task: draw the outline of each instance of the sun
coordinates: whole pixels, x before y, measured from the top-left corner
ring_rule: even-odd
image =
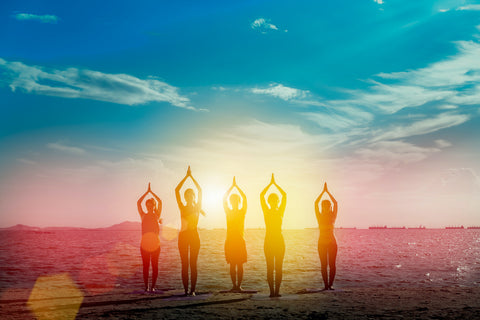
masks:
[[[225,192],[226,191],[221,188],[217,186],[213,185],[208,185],[203,188],[204,189],[203,194],[203,205],[206,210],[210,209],[214,209],[223,208],[222,201],[223,203],[223,197]]]
[[[223,218],[223,197],[226,190],[217,185],[212,184],[208,184],[203,187],[202,202],[202,206],[208,217],[217,219]]]

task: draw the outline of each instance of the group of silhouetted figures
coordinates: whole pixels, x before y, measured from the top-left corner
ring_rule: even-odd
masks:
[[[197,227],[200,214],[205,215],[202,209],[202,189],[191,173],[189,166],[187,173],[175,189],[176,200],[181,213],[181,227],[178,237],[178,247],[181,259],[181,273],[185,295],[195,295],[197,276],[197,262],[200,246],[200,240]],[[279,291],[282,279],[285,244],[282,232],[282,223],[286,205],[286,193],[276,182],[272,173],[271,181],[260,194],[260,200],[266,227],[264,250],[267,267],[267,280],[270,291],[270,297],[280,297]],[[242,292],[241,284],[243,279],[243,265],[247,260],[247,254],[244,236],[244,223],[247,206],[247,199],[244,193],[237,184],[234,176],[232,185],[224,195],[223,204],[227,219],[227,235],[225,243],[225,255],[227,263],[230,264],[230,274],[233,286],[230,292]],[[143,277],[146,291],[154,291],[158,274],[158,260],[160,252],[159,224],[161,220],[162,201],[151,189],[149,184],[148,189],[140,198],[137,203],[138,209],[142,222],[141,254],[143,262]],[[320,232],[318,243],[318,252],[321,264],[321,271],[324,284],[324,290],[333,290],[333,282],[335,277],[336,267],[337,244],[334,234],[334,225],[337,215],[338,204],[329,191],[325,182],[323,190],[314,203],[315,212]],[[189,176],[197,189],[197,201],[193,189],[189,188],[184,192],[184,203],[179,192]],[[265,195],[272,186],[276,187],[281,195],[281,200],[276,193],[271,193],[266,200]],[[142,204],[149,192],[154,196],[144,202],[148,212],[143,211]],[[150,263],[152,267],[152,283],[150,287],[148,279]],[[319,209],[319,203],[325,193],[329,196],[331,200],[323,200]],[[191,284],[189,292],[189,269],[190,267]],[[233,193],[236,188],[239,194]]]

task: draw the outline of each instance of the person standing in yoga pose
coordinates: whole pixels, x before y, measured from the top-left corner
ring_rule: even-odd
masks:
[[[185,291],[185,295],[195,296],[195,292],[197,279],[197,260],[200,247],[200,241],[197,229],[199,214],[205,215],[202,209],[202,190],[200,186],[191,174],[191,169],[188,167],[187,173],[175,189],[176,200],[181,213],[181,229],[178,236],[178,244],[181,260],[181,270],[183,286]],[[180,190],[188,177],[190,177],[197,189],[198,195],[197,201],[195,203],[195,192],[189,188],[184,192],[185,204],[183,202],[180,195]],[[189,267],[190,265],[191,279],[191,289],[188,293],[189,275]]]
[[[333,290],[333,283],[336,272],[336,266],[337,244],[334,232],[334,225],[337,215],[338,207],[337,202],[327,188],[327,183],[325,183],[323,190],[316,200],[315,203],[315,211],[320,231],[318,243],[318,252],[321,264],[321,271],[324,284],[324,290]],[[333,203],[333,211],[330,200],[323,200],[321,204],[321,213],[318,205],[324,193],[327,193]],[[328,275],[327,264],[329,266],[330,272]]]
[[[226,260],[230,265],[230,274],[233,286],[231,290],[233,292],[242,292],[241,284],[243,279],[243,265],[247,260],[246,244],[244,238],[244,223],[247,206],[247,200],[245,194],[237,185],[234,176],[232,186],[228,189],[223,198],[223,204],[226,215],[227,223],[227,235],[225,245],[225,254]],[[241,195],[230,194],[235,187]],[[239,208],[241,200],[242,202],[242,208]]]
[[[282,280],[283,261],[285,252],[285,244],[282,232],[282,224],[284,213],[286,206],[286,194],[274,180],[274,176],[273,173],[269,185],[260,193],[260,200],[264,216],[266,228],[266,232],[264,244],[264,251],[266,259],[267,269],[267,279],[270,291],[270,297],[280,297],[279,291]],[[265,200],[265,196],[268,190],[273,185],[280,191],[282,198],[280,202],[278,195],[272,192],[268,197],[268,206]],[[275,271],[275,282],[274,279],[274,269]]]
[[[154,292],[158,274],[158,262],[160,251],[159,226],[161,222],[162,200],[151,190],[149,182],[148,189],[140,198],[137,202],[137,206],[140,217],[141,217],[142,225],[141,253],[143,265],[143,276],[146,293],[149,291]],[[152,194],[153,198],[146,200],[145,205],[147,210],[146,214],[143,210],[142,205],[144,198],[150,193]],[[150,289],[148,285],[149,268],[151,262],[152,268],[152,284]]]

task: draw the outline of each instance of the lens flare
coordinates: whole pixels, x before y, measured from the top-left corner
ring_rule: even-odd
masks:
[[[141,248],[146,251],[148,252],[152,252],[156,250],[160,247],[160,240],[158,235],[152,232],[149,232],[142,235],[141,244]]]
[[[163,240],[170,241],[176,239],[178,236],[178,230],[172,225],[165,225],[167,226],[162,226],[161,231],[161,236]]]
[[[27,305],[37,319],[41,320],[46,319],[75,319],[84,297],[82,293],[67,273],[39,277],[36,282],[30,294]]]

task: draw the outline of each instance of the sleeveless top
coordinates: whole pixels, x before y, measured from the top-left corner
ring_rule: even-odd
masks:
[[[281,235],[282,233],[282,228],[283,216],[278,212],[273,212],[269,211],[264,213],[264,217],[266,228],[266,235]]]
[[[199,209],[196,203],[195,205],[191,206],[183,206],[180,208],[181,218],[181,230],[179,231],[192,231],[197,230],[197,227],[199,218],[200,208]]]
[[[320,213],[317,217],[320,233],[320,237],[334,237],[334,225],[336,218],[332,213],[324,214]]]
[[[142,235],[148,233],[153,233],[157,235],[159,234],[159,228],[158,217],[157,215],[152,213],[153,214],[144,214],[142,218]]]
[[[232,211],[227,212],[227,238],[234,237],[238,237],[243,238],[244,236],[244,226],[245,214],[242,209],[234,213],[232,209]]]

